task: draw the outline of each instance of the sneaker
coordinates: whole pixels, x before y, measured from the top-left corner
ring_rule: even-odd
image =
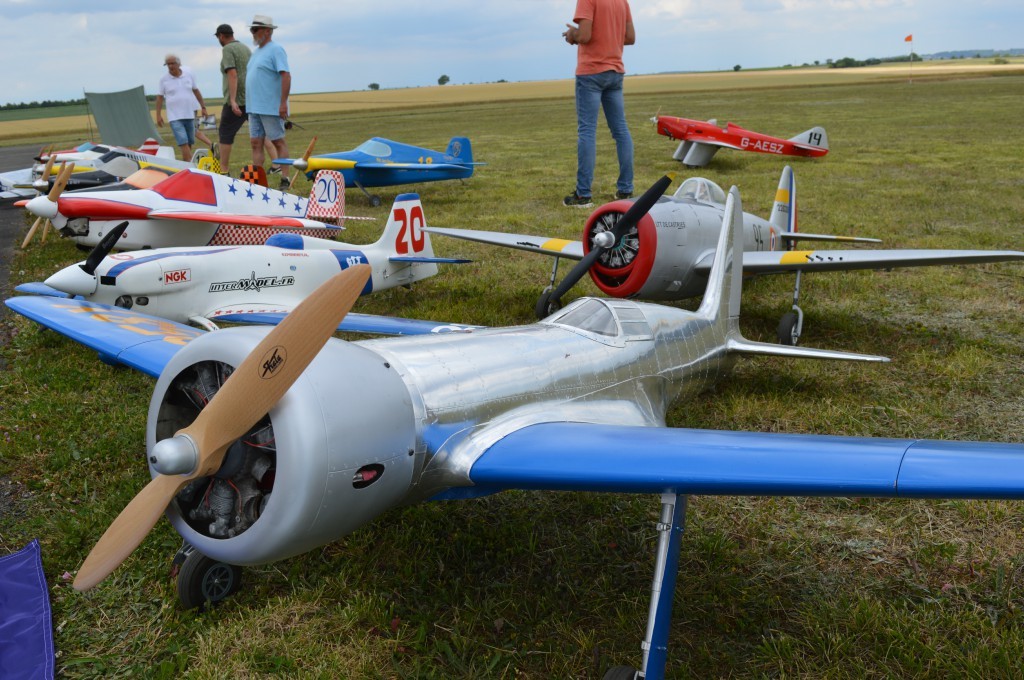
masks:
[[[587,208],[593,206],[593,202],[591,197],[581,197],[575,191],[563,199],[563,205],[569,207]]]
[[[279,189],[284,190],[288,190],[291,186],[291,181],[286,177],[282,176],[279,185]]]
[[[615,195],[615,199],[618,200],[629,199],[633,197],[633,192],[629,192],[617,191]]]
[[[272,165],[267,171],[268,176],[269,175],[274,174],[278,174],[282,171],[280,167],[276,165]]]

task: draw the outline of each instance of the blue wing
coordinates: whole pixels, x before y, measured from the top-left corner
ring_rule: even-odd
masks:
[[[42,294],[38,296],[21,296],[6,300],[6,305],[14,311],[98,352],[100,359],[107,363],[124,365],[157,378],[171,357],[187,343],[205,332],[190,326],[117,307],[75,299]],[[412,335],[453,332],[471,332],[475,326],[351,313],[338,326],[339,331],[389,335]],[[275,314],[243,314],[218,316],[217,321],[276,325],[284,318],[285,313]],[[40,287],[36,292],[45,293],[45,286]]]
[[[124,365],[157,378],[174,353],[203,332],[189,326],[115,307],[81,300],[43,296],[24,296],[9,299],[5,302],[9,308],[98,352],[101,359],[107,363]]]
[[[457,332],[469,332],[481,326],[475,326],[411,319],[353,313],[349,313],[338,326],[337,331],[387,335],[418,335]],[[286,313],[246,313],[218,315],[215,320],[232,323],[276,325],[284,319]]]
[[[955,442],[637,427],[572,423],[544,423],[521,428],[491,445],[473,464],[469,477],[478,487],[462,490],[475,496],[509,488],[715,495],[758,495],[861,496],[931,498],[1024,498],[1024,445],[985,442]]]

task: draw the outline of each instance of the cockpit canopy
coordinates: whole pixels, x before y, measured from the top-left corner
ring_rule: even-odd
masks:
[[[593,338],[608,344],[619,344],[627,341],[648,340],[652,339],[652,331],[643,312],[634,302],[627,300],[595,298],[581,298],[543,322],[578,330]]]
[[[693,177],[685,180],[674,194],[672,198],[694,201],[701,203],[725,205],[726,200],[726,194],[717,184],[705,178]]]
[[[386,158],[391,156],[392,152],[391,146],[375,138],[365,142],[358,146],[356,150],[370,156],[381,158]]]

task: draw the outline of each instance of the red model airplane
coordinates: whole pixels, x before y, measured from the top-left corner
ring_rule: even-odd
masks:
[[[829,150],[827,135],[823,127],[815,127],[787,140],[750,131],[728,122],[724,129],[719,127],[715,119],[704,121],[660,115],[651,120],[656,124],[658,133],[681,142],[672,157],[688,167],[704,167],[721,147],[771,154],[810,157],[824,156]]]

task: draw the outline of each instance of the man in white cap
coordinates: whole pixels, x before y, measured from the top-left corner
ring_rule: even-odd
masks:
[[[288,100],[291,84],[291,76],[285,50],[271,39],[275,27],[270,16],[256,14],[250,26],[255,46],[247,66],[245,80],[246,106],[249,122],[253,164],[261,167],[265,161],[264,142],[268,138],[280,157],[289,157],[285,134],[285,122],[288,116]],[[282,171],[280,189],[290,188],[290,181],[286,171]]]

